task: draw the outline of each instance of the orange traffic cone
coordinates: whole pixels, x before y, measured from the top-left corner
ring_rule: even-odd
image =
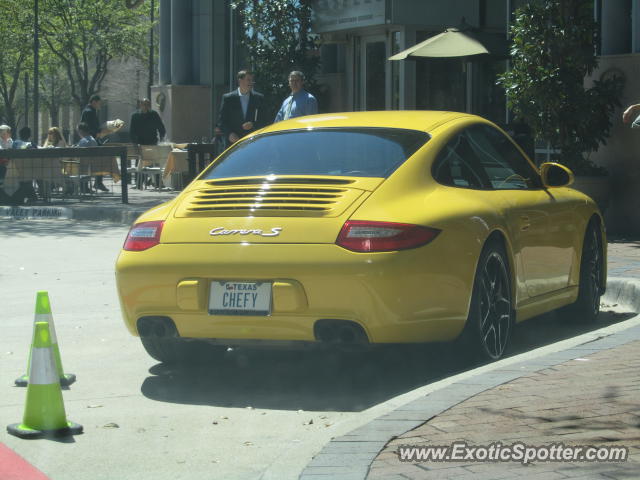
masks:
[[[45,436],[63,436],[82,433],[83,426],[67,421],[63,402],[62,393],[54,357],[48,322],[36,322],[33,343],[30,358],[29,380],[23,422],[7,426],[7,432],[21,438],[39,438]]]

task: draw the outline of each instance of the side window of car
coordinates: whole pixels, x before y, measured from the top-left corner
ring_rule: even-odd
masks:
[[[432,173],[435,180],[439,183],[445,185],[465,188],[480,189],[486,189],[491,188],[489,180],[481,167],[479,159],[471,147],[465,134],[460,134],[455,137],[445,146],[438,156],[433,166]]]
[[[467,129],[465,133],[473,150],[478,158],[481,166],[489,180],[491,189],[535,189],[541,187],[541,181],[538,173],[505,135],[495,128],[488,125],[477,125]]]

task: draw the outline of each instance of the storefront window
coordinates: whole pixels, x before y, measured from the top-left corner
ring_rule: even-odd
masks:
[[[353,97],[353,108],[355,112],[361,109],[361,94],[360,96],[362,74],[361,69],[361,43],[359,38],[355,37],[353,41],[353,48],[354,54],[353,58],[354,62],[353,67],[353,73],[354,71],[353,80],[352,91],[354,92]]]
[[[385,78],[386,46],[384,41],[368,41],[365,43],[366,53],[365,76],[366,76],[365,95],[365,110],[385,110]]]
[[[624,54],[632,52],[632,4],[631,0],[618,0],[614,2],[604,2],[600,0],[596,3],[596,14],[600,24],[601,32],[601,48],[600,53],[603,55]]]
[[[474,62],[474,66],[473,113],[480,115],[496,123],[501,124],[505,123],[506,109],[506,98],[505,89],[496,84],[497,76],[506,70],[506,60],[500,60],[480,59]]]
[[[422,110],[448,110],[465,112],[466,108],[466,75],[465,61],[461,58],[416,58],[416,108]],[[417,43],[422,41],[440,32],[417,32]]]

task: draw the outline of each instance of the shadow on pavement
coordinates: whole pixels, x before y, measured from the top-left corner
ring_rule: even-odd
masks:
[[[316,351],[302,352],[289,352],[273,350],[235,349],[215,358],[210,350],[206,350],[197,362],[177,367],[160,364],[153,366],[141,387],[143,395],[154,400],[172,403],[206,405],[221,407],[319,411],[360,411],[414,389],[479,366],[456,349],[454,343],[420,346],[401,346],[381,348],[364,353],[345,353]],[[553,313],[541,316],[516,326],[509,355],[517,354],[631,318],[635,313],[602,312],[596,325],[585,326]]]
[[[360,411],[396,395],[447,376],[462,367],[462,362],[455,358],[450,348],[435,344],[428,350],[412,348],[382,348],[375,351],[355,353],[311,351],[307,352],[291,352],[250,349],[235,349],[209,365],[174,368],[159,363],[149,371],[154,375],[146,378],[142,386],[142,392],[147,398],[175,403],[202,404],[224,407],[294,410],[335,411]]]
[[[601,311],[597,322],[591,324],[580,323],[579,319],[571,318],[564,316],[557,312],[551,312],[521,323],[516,326],[510,349],[510,355],[522,353],[526,351],[596,330],[634,317],[637,313],[629,312]]]
[[[534,413],[521,412],[516,409],[497,409],[489,407],[478,407],[481,411],[496,415],[508,417],[516,421],[535,421],[544,426],[540,431],[551,438],[562,438],[561,436],[573,433],[579,433],[594,438],[599,443],[619,442],[632,443],[634,439],[640,440],[637,435],[640,428],[640,415],[634,412],[640,411],[640,403],[636,401],[631,402],[624,400],[631,395],[616,385],[601,386],[605,392],[596,396],[595,391],[592,399],[595,407],[603,409],[601,411],[578,414],[559,414],[557,409],[540,410]],[[605,415],[605,411],[610,413]]]

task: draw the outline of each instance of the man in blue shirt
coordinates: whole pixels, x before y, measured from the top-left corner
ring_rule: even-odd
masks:
[[[299,71],[292,71],[289,75],[288,80],[291,91],[291,95],[285,99],[281,107],[276,116],[275,121],[276,122],[306,115],[317,114],[317,102],[315,97],[307,91],[303,89],[305,77],[303,73]]]
[[[77,132],[81,138],[76,147],[97,147],[98,144],[95,138],[91,135],[90,131],[91,127],[85,122],[80,122],[77,127]],[[102,176],[95,176],[94,188],[97,190],[108,191],[108,190],[102,183]],[[83,182],[80,186],[80,191],[83,193],[90,193],[90,188],[88,182]]]
[[[19,139],[13,141],[12,149],[26,149],[37,148],[30,142],[31,133],[31,129],[27,126],[25,126],[20,129],[19,134]]]
[[[77,145],[79,147],[94,147],[98,146],[98,144],[94,137],[91,135],[90,130],[91,127],[85,122],[80,122],[77,127],[77,131],[81,138]]]

